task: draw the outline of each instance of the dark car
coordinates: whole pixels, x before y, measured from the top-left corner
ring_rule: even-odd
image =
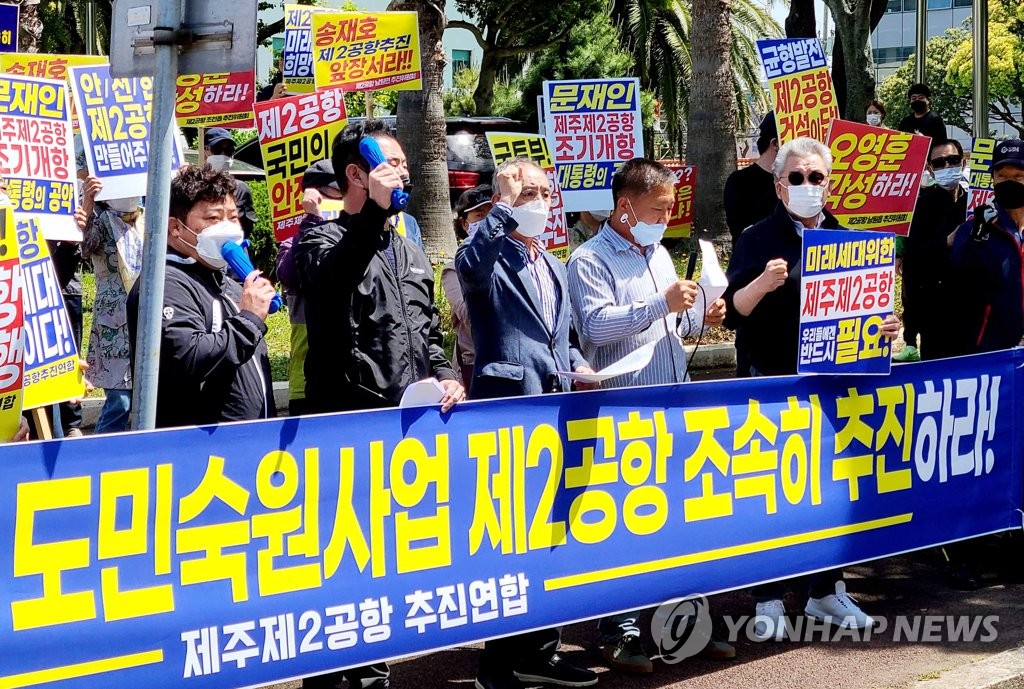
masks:
[[[486,132],[528,132],[526,123],[502,117],[463,117],[459,118],[446,118],[447,159],[450,196],[450,203],[453,208],[462,192],[484,183],[490,183],[494,167],[486,137]],[[253,139],[237,149],[235,159],[263,169],[262,155],[257,140]],[[381,116],[381,120],[387,122],[392,134],[397,136],[397,118],[393,116]],[[349,122],[358,122],[363,118],[351,118]]]

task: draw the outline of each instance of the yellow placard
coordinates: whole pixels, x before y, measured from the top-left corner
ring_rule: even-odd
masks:
[[[19,265],[17,236],[12,205],[0,205],[0,343],[15,343],[0,347],[0,441],[6,442],[13,438],[19,428],[23,401],[22,379],[23,373],[23,348],[19,346],[23,324],[22,289],[23,282]]]
[[[12,53],[1,53],[0,58],[0,72],[25,76],[63,80],[68,80],[68,67],[107,64],[107,58],[99,56],[50,54]],[[71,117],[74,130],[78,132],[78,120],[75,101],[71,98]]]
[[[372,13],[350,12],[319,12],[312,15],[312,49],[316,89],[338,87],[348,91],[364,91],[384,89],[399,90],[421,90],[422,84],[417,12],[386,12]]]

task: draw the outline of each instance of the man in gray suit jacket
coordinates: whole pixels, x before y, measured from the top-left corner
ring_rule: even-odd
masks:
[[[461,283],[471,325],[476,355],[471,394],[474,399],[506,397],[570,391],[571,382],[557,371],[591,372],[580,351],[570,344],[571,311],[565,267],[545,251],[541,241],[550,208],[551,188],[545,172],[531,160],[509,160],[496,169],[494,205],[487,217],[475,226],[456,254],[455,265]],[[545,629],[486,642],[475,684],[476,689],[511,689],[522,686],[520,682],[579,687],[596,684],[596,673],[570,665],[556,653],[560,639],[558,629]]]

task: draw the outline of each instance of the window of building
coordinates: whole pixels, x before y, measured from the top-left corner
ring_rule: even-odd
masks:
[[[452,65],[453,75],[457,74],[461,71],[471,68],[471,56],[472,54],[470,50],[452,50]]]
[[[927,0],[927,10],[950,9],[952,6],[952,0]]]
[[[888,0],[886,11],[886,13],[897,13],[903,11],[903,0]]]
[[[972,7],[973,3],[972,0],[953,0],[953,6],[959,8],[968,7]]]

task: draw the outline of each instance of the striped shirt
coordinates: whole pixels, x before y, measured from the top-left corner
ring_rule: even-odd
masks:
[[[644,345],[653,342],[657,343],[651,362],[640,372],[605,381],[601,386],[607,388],[687,382],[686,357],[680,338],[675,332],[679,316],[670,312],[663,292],[678,279],[672,260],[667,250],[659,244],[642,250],[634,246],[605,222],[596,236],[585,243],[574,252],[568,263],[568,278],[575,326],[580,337],[584,356],[595,370],[600,370]],[[692,309],[684,312],[680,332],[682,338],[698,332],[702,324]]]
[[[518,251],[522,254],[533,279],[534,284],[541,302],[542,314],[544,322],[550,333],[554,331],[559,303],[561,297],[557,283],[549,265],[543,255],[545,251],[542,245],[538,243],[536,258],[525,244],[509,235],[507,239],[514,244]]]

